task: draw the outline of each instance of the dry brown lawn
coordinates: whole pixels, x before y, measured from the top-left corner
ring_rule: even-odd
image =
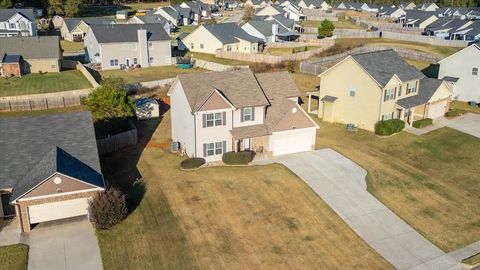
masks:
[[[130,149],[103,159],[102,165],[110,182],[127,189],[128,178],[136,177],[131,172],[132,165],[138,169],[144,180],[146,192],[139,205],[122,223],[110,230],[97,232],[105,269],[115,269],[120,265],[127,269],[189,269],[193,268],[210,269],[391,269],[390,265],[364,242],[315,194],[297,177],[281,165],[246,167],[234,167],[210,168],[189,172],[179,171],[179,164],[182,158],[165,150],[160,147],[170,140],[169,118],[165,118],[157,129],[142,121],[139,129],[145,138],[147,129],[155,133],[144,150]],[[134,164],[124,164],[130,160]],[[148,143],[142,139],[142,144]]]
[[[427,238],[445,251],[450,251],[463,247],[480,239],[480,182],[478,176],[480,172],[480,152],[475,150],[480,148],[480,140],[472,136],[447,128],[428,133],[420,137],[403,132],[388,138],[380,138],[367,131],[350,132],[346,131],[344,125],[335,125],[322,123],[317,136],[317,148],[329,147],[338,151],[368,170],[367,180],[369,191],[393,211]]]

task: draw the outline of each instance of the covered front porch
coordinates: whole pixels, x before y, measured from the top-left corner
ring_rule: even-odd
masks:
[[[255,152],[255,155],[265,157],[271,156],[272,153],[268,150],[268,146],[269,140],[268,131],[265,125],[261,124],[260,125],[256,125],[240,127],[235,128],[231,130],[232,138],[233,142],[232,143],[233,151],[237,152],[244,151],[251,151]]]

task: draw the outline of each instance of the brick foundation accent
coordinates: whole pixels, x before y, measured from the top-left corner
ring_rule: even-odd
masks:
[[[23,232],[29,232],[31,229],[28,216],[28,206],[36,205],[40,204],[49,203],[68,200],[89,197],[91,197],[101,191],[87,191],[89,192],[84,192],[57,196],[44,198],[25,200],[27,201],[21,201],[21,200],[17,202],[17,212],[19,219],[20,224]]]

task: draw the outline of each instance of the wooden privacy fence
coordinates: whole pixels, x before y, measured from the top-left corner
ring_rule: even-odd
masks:
[[[107,137],[108,138],[98,139],[97,144],[99,154],[105,154],[114,152],[119,150],[125,147],[130,146],[136,145],[138,142],[137,129],[131,120],[128,120],[128,125],[130,129],[127,131]]]
[[[370,31],[359,29],[335,29],[334,32],[334,36],[337,38],[378,38],[381,34],[377,31]]]
[[[277,55],[257,54],[253,54],[237,52],[225,51],[221,49],[216,50],[216,57],[238,60],[242,61],[260,63],[275,64],[279,64],[283,62],[290,61],[299,61],[308,59],[313,57],[319,54],[334,45],[334,40],[325,40],[321,43],[323,47],[293,54],[283,55],[275,56]],[[293,48],[296,46],[292,44]]]
[[[306,61],[300,63],[300,71],[306,73],[318,75],[319,74],[326,70],[328,66],[332,65],[339,62],[351,54],[362,53],[391,49],[395,50],[399,55],[405,58],[434,63],[442,59],[440,56],[430,54],[409,49],[401,48],[380,47],[368,46],[362,46],[364,47],[359,47],[346,52],[328,56],[323,57]]]
[[[88,97],[92,89],[84,89],[80,90],[76,90],[43,94],[38,94],[17,96],[5,97],[0,97],[0,111],[2,112],[11,111],[9,112],[18,111],[44,110],[46,109],[59,108],[82,105],[81,104],[82,99]]]

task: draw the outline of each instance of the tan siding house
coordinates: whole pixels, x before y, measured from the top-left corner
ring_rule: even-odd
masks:
[[[363,54],[351,55],[318,76],[320,80],[319,92],[310,92],[309,105],[310,111],[314,111],[311,107],[311,95],[318,95],[318,116],[327,122],[332,122],[348,124],[352,124],[360,128],[373,131],[377,122],[394,118],[404,120],[410,125],[416,120],[426,118],[436,118],[442,116],[448,109],[452,93],[447,84],[440,80],[427,78],[415,68],[409,65],[396,53],[392,50],[381,51]]]

